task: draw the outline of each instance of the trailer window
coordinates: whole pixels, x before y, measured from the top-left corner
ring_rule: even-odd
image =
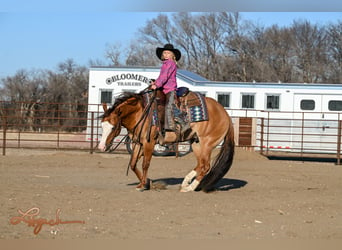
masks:
[[[110,90],[102,90],[101,93],[101,103],[112,103],[112,91]]]
[[[335,100],[331,100],[330,102],[329,100],[328,107],[329,111],[342,111],[342,101]]]
[[[280,106],[279,108],[279,104],[280,96],[278,95],[267,95],[266,102],[266,109],[279,110]]]
[[[300,105],[301,110],[314,110],[315,108],[315,101],[313,100],[301,100]]]
[[[244,108],[249,108],[254,109],[255,105],[254,104],[255,97],[254,94],[243,94],[242,97],[242,103],[241,107]]]
[[[229,108],[230,106],[230,94],[225,94],[221,93],[223,94],[218,94],[217,98],[219,103],[224,107]]]

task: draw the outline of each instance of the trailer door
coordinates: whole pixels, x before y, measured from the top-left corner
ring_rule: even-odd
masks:
[[[323,128],[322,105],[323,95],[301,94],[295,94],[293,102],[293,109],[294,109],[292,125],[292,147],[294,151],[308,152],[315,153],[321,153],[321,144]]]
[[[297,148],[301,148],[304,152],[321,153],[336,153],[337,147],[338,123],[342,109],[342,95],[314,95],[298,94],[294,96],[294,123],[296,128],[293,128],[293,131],[297,131],[293,137],[293,144]]]
[[[338,126],[342,109],[342,95],[324,95],[322,98],[322,126],[321,147],[324,152],[329,153],[337,153]]]

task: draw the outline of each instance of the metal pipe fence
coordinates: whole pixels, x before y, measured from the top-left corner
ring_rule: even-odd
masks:
[[[0,129],[1,133],[0,137],[2,150],[2,154],[6,155],[6,149],[11,148],[49,149],[64,150],[85,150],[93,153],[96,146],[94,131],[98,131],[98,123],[94,122],[100,112],[88,112],[89,105],[76,103],[39,103],[17,102],[6,102],[2,101],[0,104]],[[91,125],[91,129],[86,129]]]
[[[89,153],[95,152],[101,133],[100,122],[98,118],[102,113],[102,106],[97,104],[63,103],[41,103],[7,102],[1,101],[0,106],[0,146],[2,150],[2,155],[6,155],[6,149],[44,149],[89,151]],[[334,158],[337,164],[341,163],[341,136],[342,123],[339,113],[331,113],[325,114],[293,112],[269,112],[254,110],[227,110],[230,114],[234,124],[236,146],[253,149],[266,156],[290,156],[326,158]],[[124,144],[117,148],[119,152],[127,152]],[[123,133],[113,144],[117,144],[125,134]]]
[[[338,119],[326,119],[323,121],[315,119],[305,119],[303,115],[303,118],[287,120],[289,119],[269,118],[258,118],[257,127],[255,148],[260,151],[261,154],[267,156],[298,157],[302,159],[308,158],[325,159],[334,159],[339,166],[341,162],[341,129],[342,121]]]

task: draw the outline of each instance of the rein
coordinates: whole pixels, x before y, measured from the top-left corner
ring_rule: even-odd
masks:
[[[111,152],[115,151],[118,147],[128,136],[128,134],[126,134],[114,148],[109,150],[109,152]],[[113,144],[114,137],[110,145],[109,144],[109,149]]]
[[[142,124],[142,125],[146,122],[147,118],[150,113],[151,107],[154,102],[154,101],[156,97],[156,91],[153,91],[153,95],[150,102],[148,104],[144,109],[143,113],[139,120],[136,124],[133,129],[133,134],[132,138],[137,138],[137,142],[140,142],[141,133],[142,133],[143,126],[141,126],[141,128],[138,134],[138,136],[134,136],[136,135],[136,131],[139,125]],[[148,136],[149,136],[148,141],[150,141],[150,136],[151,126],[149,127]],[[147,91],[143,93],[150,93]]]

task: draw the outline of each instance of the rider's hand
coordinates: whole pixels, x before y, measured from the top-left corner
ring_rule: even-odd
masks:
[[[155,80],[151,79],[150,81],[151,87],[150,88],[154,90],[158,87],[155,85]]]

